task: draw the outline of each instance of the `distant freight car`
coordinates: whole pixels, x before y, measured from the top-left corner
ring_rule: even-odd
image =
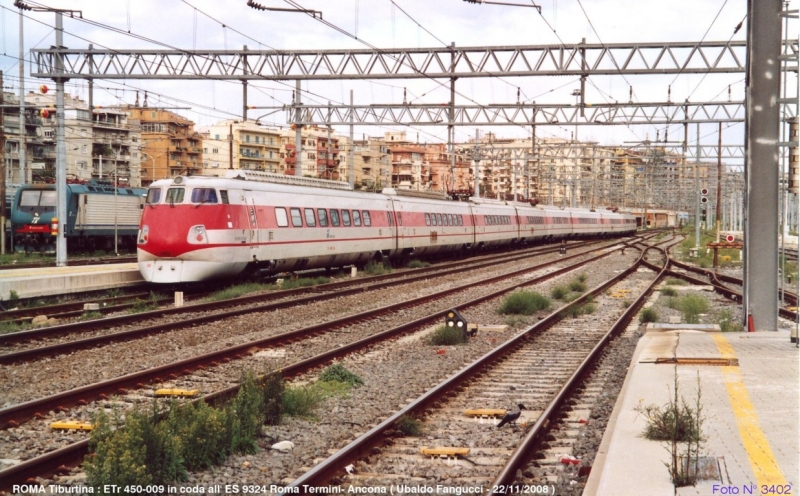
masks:
[[[93,250],[98,249],[111,250],[114,245],[115,227],[119,246],[131,248],[135,246],[136,236],[146,193],[146,189],[121,187],[116,188],[109,182],[93,180],[80,184],[67,184],[67,218],[58,222],[64,228],[69,251]],[[56,214],[56,190],[53,184],[23,185],[16,193],[11,216],[12,231],[15,239],[15,250],[20,251],[34,250],[43,251],[53,250],[56,237],[52,234],[51,223]]]

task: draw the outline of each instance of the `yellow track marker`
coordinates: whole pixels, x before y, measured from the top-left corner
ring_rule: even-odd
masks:
[[[194,390],[176,389],[160,389],[155,391],[155,396],[170,396],[189,397],[193,397],[198,395],[199,391],[195,389]]]
[[[423,455],[434,456],[465,456],[469,454],[471,448],[447,447],[437,447],[435,448],[421,448],[419,452]]]
[[[757,412],[749,397],[747,389],[742,380],[740,368],[732,366],[724,366],[722,370],[729,397],[742,441],[759,486],[766,485],[786,485],[786,480],[773,453],[768,440],[760,427]],[[735,358],[735,353],[732,346],[721,333],[713,333],[712,336],[723,358]]]
[[[486,416],[501,417],[505,415],[507,411],[503,409],[470,409],[463,412],[468,416]]]
[[[93,430],[94,426],[90,423],[75,421],[58,421],[50,424],[51,429],[70,430],[81,430],[88,431]]]

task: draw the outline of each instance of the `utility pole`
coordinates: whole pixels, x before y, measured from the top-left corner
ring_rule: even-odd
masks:
[[[478,144],[479,132],[476,128],[475,136],[474,157],[474,197],[479,198],[480,196],[480,186],[479,173],[478,173],[480,158]]]
[[[56,119],[57,123],[56,136],[56,181],[58,228],[56,252],[56,266],[67,266],[67,246],[65,234],[65,227],[67,223],[66,166],[65,119],[65,99],[64,88],[65,78],[59,76],[56,81]],[[63,45],[63,15],[61,11],[56,11],[56,45],[60,50]],[[59,56],[56,60],[56,71],[60,75],[64,72],[63,59]]]
[[[722,177],[722,123],[719,123],[718,152],[717,177],[716,200],[716,211],[715,215],[716,235],[716,243],[720,243],[720,229],[721,207]]]
[[[354,149],[354,128],[353,124],[354,120],[353,99],[353,91],[351,88],[350,93],[350,103],[351,107],[350,118],[350,143],[348,157],[349,160],[348,171],[349,172],[348,181],[352,187],[355,183]]]
[[[701,151],[700,142],[700,124],[697,122],[697,131],[696,136],[697,140],[696,145],[696,159],[694,175],[695,217],[695,249],[699,249],[700,245],[700,194],[699,177],[700,155]]]
[[[0,226],[2,226],[2,236],[0,239],[0,254],[6,254],[6,218],[7,214],[6,209],[6,173],[5,150],[4,117],[5,111],[4,107],[3,84],[4,84],[3,71],[0,71],[0,165],[1,169],[0,178]]]
[[[295,138],[296,141],[295,146],[296,153],[295,170],[295,177],[302,177],[302,125],[301,120],[302,116],[300,95],[301,89],[301,80],[296,80],[295,103],[295,129],[296,133]]]
[[[26,160],[26,137],[25,116],[24,71],[24,59],[23,14],[23,9],[20,3],[19,8],[19,107],[19,145],[18,149],[20,173],[20,184],[24,185],[27,184]]]
[[[228,137],[229,145],[229,169],[233,169],[234,144],[233,135],[232,122],[229,126],[229,133]]]
[[[450,153],[450,181],[449,188],[451,191],[455,189],[455,147],[454,143],[455,139],[454,133],[455,105],[454,99],[455,97],[455,84],[456,78],[452,77],[450,79],[450,102],[448,116],[448,150]],[[455,70],[455,54],[453,49],[451,52],[451,64],[450,69],[451,75]],[[451,48],[455,48],[455,42],[451,42]]]

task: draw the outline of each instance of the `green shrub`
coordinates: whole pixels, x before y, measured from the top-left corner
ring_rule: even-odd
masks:
[[[729,309],[721,309],[716,313],[715,318],[716,323],[720,326],[720,330],[723,332],[741,332],[743,328],[742,323],[734,321],[734,316],[733,312]]]
[[[117,412],[112,419],[102,410],[94,419],[95,428],[92,432],[90,440],[90,450],[94,454],[85,458],[83,467],[87,475],[87,484],[100,492],[102,487],[107,484],[121,486],[130,485],[165,484],[186,479],[186,472],[181,456],[181,445],[178,437],[171,433],[168,423],[158,423],[156,410],[150,415],[135,409],[126,413],[125,425],[123,429]]]
[[[362,378],[356,374],[350,371],[340,363],[338,363],[326,368],[322,373],[319,378],[320,381],[327,382],[336,381],[344,383],[354,387],[362,386],[364,382]]]
[[[674,278],[667,278],[665,282],[666,285],[685,285],[687,284],[685,280]]]
[[[14,290],[10,290],[9,297],[9,301],[16,301],[20,299],[19,294]]]
[[[174,404],[170,411],[167,421],[171,431],[177,438],[181,440],[182,458],[187,470],[194,471],[202,470],[211,466],[221,464],[226,459],[230,452],[230,442],[227,427],[229,423],[226,410],[222,410],[210,407],[205,402],[201,401],[193,404],[185,404],[181,406]]]
[[[284,390],[282,401],[282,410],[285,415],[304,418],[313,418],[314,412],[324,399],[324,397],[319,390],[311,386],[303,386],[301,387],[289,387]]]
[[[550,309],[550,300],[539,293],[530,291],[519,291],[513,293],[507,297],[499,309],[497,313],[504,314],[531,315],[537,312]]]
[[[265,376],[262,381],[262,386],[264,401],[264,423],[268,425],[276,425],[280,423],[280,419],[282,412],[283,396],[285,388],[285,383],[281,373],[270,373]]]
[[[659,317],[658,312],[654,308],[650,307],[651,308],[646,308],[641,311],[639,315],[639,323],[653,323],[658,321]]]
[[[633,303],[629,300],[623,300],[621,303],[622,307],[624,308],[628,308]]]
[[[396,425],[399,430],[406,436],[414,437],[419,435],[421,431],[421,422],[417,419],[413,417],[406,415],[402,415],[398,420]]]
[[[215,292],[208,296],[208,300],[217,301],[235,298],[250,293],[267,290],[271,287],[265,284],[257,283],[245,283],[231,286],[225,289]]]
[[[708,311],[709,307],[708,301],[702,296],[693,294],[689,294],[682,297],[678,300],[678,308],[684,315],[686,323],[699,323],[699,315]]]
[[[574,292],[577,292],[582,293],[587,290],[586,289],[586,284],[579,280],[574,280],[569,283],[569,289]]]
[[[285,280],[280,288],[285,290],[292,289],[300,287],[309,287],[327,283],[330,282],[330,279],[325,277],[317,277],[315,278],[299,278],[295,280]]]
[[[665,301],[664,305],[668,308],[675,310],[679,310],[680,303],[678,298],[674,297],[670,297]]]
[[[430,263],[418,260],[415,259],[408,262],[406,266],[408,268],[414,269],[415,268],[422,268],[429,267]]]
[[[390,265],[379,262],[371,261],[365,266],[363,271],[367,274],[372,276],[385,274],[391,272],[392,270]]]
[[[569,289],[565,286],[558,285],[551,289],[550,293],[551,297],[557,300],[563,300],[569,293]]]
[[[582,283],[586,282],[586,281],[588,278],[588,276],[584,273],[582,273],[577,276],[577,280]]]
[[[99,319],[103,317],[102,313],[101,313],[97,311],[87,311],[89,312],[85,312],[78,318],[83,321],[88,320],[90,320]]]
[[[438,346],[447,345],[455,345],[462,344],[466,342],[464,333],[461,329],[454,327],[443,326],[436,329],[429,338],[429,344]]]
[[[263,390],[259,385],[252,373],[245,373],[242,378],[240,388],[236,396],[225,405],[225,417],[230,439],[230,451],[236,453],[246,453],[251,454],[257,451],[256,437],[264,418],[264,401]]]
[[[665,287],[660,289],[661,294],[666,296],[673,297],[677,296],[677,291],[673,288],[669,287]]]

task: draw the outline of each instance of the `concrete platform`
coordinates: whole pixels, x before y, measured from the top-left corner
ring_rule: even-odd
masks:
[[[640,340],[583,494],[594,496],[756,494],[798,494],[800,481],[800,408],[798,350],[790,341],[788,331],[750,333],[726,333],[704,330],[688,330],[684,324],[682,329],[649,329]],[[676,374],[678,379],[679,393],[693,408],[697,398],[698,376],[701,395],[704,442],[701,447],[701,456],[708,457],[707,462],[720,470],[719,480],[703,480],[693,487],[673,488],[666,465],[670,458],[666,443],[648,440],[641,435],[647,423],[645,417],[634,410],[639,405],[666,405],[673,394]],[[738,366],[697,365],[694,359],[690,365],[660,364],[655,362],[660,358],[673,359],[689,358],[738,359]]]
[[[22,269],[10,269],[0,271],[0,296],[3,301],[8,301],[12,290],[21,298],[25,298],[94,290],[99,290],[138,284],[143,282],[137,263],[127,263],[123,264],[111,264],[65,267],[34,268]]]

